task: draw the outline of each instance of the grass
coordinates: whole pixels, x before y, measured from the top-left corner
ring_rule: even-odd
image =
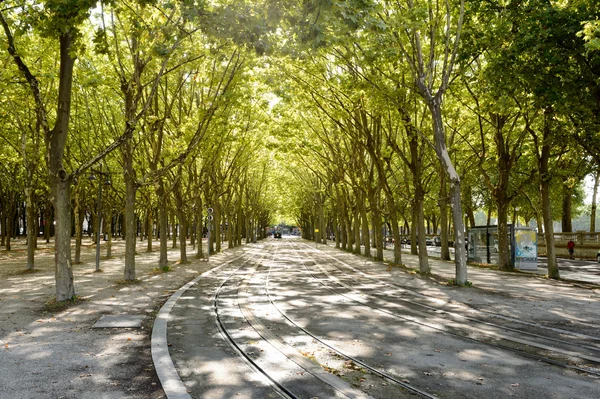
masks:
[[[172,270],[170,266],[162,266],[164,267],[155,268],[148,274],[153,275],[159,275],[165,273],[171,272]]]
[[[471,287],[473,286],[472,282],[468,281],[466,281],[464,285],[457,284],[456,280],[454,279],[452,279],[447,282],[448,287],[449,286],[458,286],[467,287]]]

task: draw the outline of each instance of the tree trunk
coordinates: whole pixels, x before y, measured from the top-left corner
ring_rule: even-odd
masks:
[[[147,247],[146,251],[148,252],[152,252],[153,250],[153,243],[154,233],[153,228],[154,224],[153,213],[153,208],[150,200],[149,199],[147,206],[147,235]]]
[[[36,222],[35,224],[36,214],[34,196],[34,188],[29,186],[25,189],[26,203],[27,227],[27,270],[34,270],[36,244],[35,239],[37,234],[36,229]],[[81,225],[80,228],[81,231]]]
[[[72,88],[73,70],[75,59],[71,56],[73,38],[70,33],[62,33],[60,37],[60,74],[56,122],[54,127],[47,138],[47,164],[56,224],[55,229],[55,266],[56,288],[56,302],[65,301],[75,296],[71,258],[71,209],[70,188],[71,180],[63,166],[63,157],[67,139],[70,114]]]
[[[378,210],[373,212],[373,227],[375,239],[375,243],[376,253],[375,260],[379,261],[383,261],[384,258],[383,253],[383,239],[384,241],[383,233],[382,218],[380,213]]]
[[[554,234],[551,202],[550,197],[550,184],[552,177],[549,171],[549,162],[551,149],[550,146],[550,139],[551,129],[550,122],[553,116],[553,112],[548,109],[544,111],[544,129],[541,155],[539,159],[540,191],[542,202],[542,211],[544,226],[544,233],[547,252],[548,278],[559,279],[560,277],[554,244]]]
[[[429,99],[428,103],[432,117],[434,136],[434,143],[437,156],[449,177],[451,186],[451,191],[450,195],[452,211],[452,218],[454,226],[455,262],[455,272],[456,276],[455,280],[458,285],[465,285],[467,282],[467,271],[465,247],[464,228],[460,186],[460,178],[452,163],[446,146],[441,104],[441,92],[440,95],[433,98]]]
[[[502,196],[497,199],[498,225],[498,266],[501,271],[514,271],[514,266],[511,261],[511,257],[509,249],[509,234],[507,222],[508,216],[507,209],[509,204],[505,201]]]
[[[221,252],[221,213],[220,204],[217,198],[214,205],[214,225],[215,253]],[[255,227],[253,230],[253,234],[257,233]],[[256,242],[256,236],[253,240],[253,242]]]
[[[418,239],[419,270],[423,273],[430,273],[430,269],[427,252],[426,241],[425,221],[424,219],[423,202],[424,202],[422,198],[417,199],[417,194],[415,194],[415,200],[416,204],[415,209],[417,218],[416,220],[417,224],[416,228],[418,237]]]
[[[440,198],[439,202],[440,214],[440,237],[441,251],[440,256],[442,260],[451,260],[448,241],[449,243],[448,208],[448,204],[447,197],[448,199],[447,184],[447,176],[445,171],[442,165],[440,165],[441,169],[440,174]]]
[[[44,216],[44,238],[47,244],[48,243],[50,242],[51,231],[50,228],[53,221],[52,218],[52,207],[53,207],[52,203],[46,203],[43,214]]]
[[[355,210],[354,221],[354,231],[353,229],[354,237],[354,251],[352,251],[356,254],[361,254],[361,238],[360,227],[361,229],[360,217],[358,209]]]
[[[573,232],[572,225],[572,189],[568,187],[567,181],[563,182],[562,205],[562,232]]]
[[[124,277],[125,281],[134,281],[136,278],[135,263],[136,239],[135,196],[136,198],[135,172],[133,166],[133,157],[132,140],[130,136],[123,144],[124,172],[124,177],[126,189],[125,198],[125,262]],[[128,123],[128,129],[133,129]]]
[[[112,257],[112,220],[113,218],[112,211],[107,211],[104,217],[104,225],[105,225],[104,229],[107,236],[106,255],[107,259],[113,258]]]
[[[180,229],[179,234],[180,256],[180,263],[188,263],[187,256],[186,237],[187,239],[187,222],[183,208],[182,206],[178,211],[178,216],[180,224],[179,223]]]
[[[74,211],[75,223],[75,255],[74,264],[80,264],[81,262],[82,230],[83,223],[84,211],[81,206],[80,199],[81,195],[81,191],[79,186],[77,185],[75,189],[75,207]]]
[[[158,199],[159,238],[160,239],[159,250],[159,268],[166,268],[168,265],[168,233],[167,235],[168,227],[168,200],[165,191],[163,178],[161,177],[158,182],[158,187],[156,191]]]
[[[369,223],[366,210],[364,206],[360,206],[360,212],[362,232],[362,239],[364,246],[364,255],[368,257],[372,256],[371,252],[371,248],[369,228]]]
[[[596,231],[596,223],[597,201],[597,196],[600,178],[600,172],[596,172],[594,183],[594,186],[592,200],[590,224],[590,232],[593,233]]]

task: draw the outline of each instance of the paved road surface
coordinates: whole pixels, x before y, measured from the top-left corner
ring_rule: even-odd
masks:
[[[473,270],[469,278],[477,288],[463,289],[437,284],[426,278],[322,245],[317,248],[301,240],[285,238],[249,246],[244,254],[199,279],[196,284],[182,292],[169,317],[167,336],[174,364],[191,398],[267,398],[271,397],[308,398],[402,398],[406,397],[455,398],[498,398],[510,396],[534,398],[598,398],[600,391],[600,290],[580,290],[568,284],[485,270]],[[451,270],[451,263],[432,260],[432,269],[443,274]],[[415,260],[406,254],[403,260],[410,265]]]

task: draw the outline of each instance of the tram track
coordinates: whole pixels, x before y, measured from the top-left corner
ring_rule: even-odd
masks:
[[[445,308],[449,306],[454,307],[460,307],[458,310],[477,314],[478,316],[498,318],[505,321],[552,332],[559,334],[563,337],[569,336],[575,339],[582,339],[600,342],[600,337],[592,336],[554,327],[551,327],[536,323],[526,321],[493,312],[474,309],[463,304],[458,305],[447,302],[434,297],[422,294],[409,287],[379,279],[345,262],[322,251],[319,252],[332,259],[362,276],[372,281],[391,287],[418,298],[436,303],[442,306],[443,308],[431,306],[415,302],[418,306],[429,307],[437,311],[441,311],[451,313],[456,313]],[[493,326],[498,326],[498,325],[476,318],[472,318],[468,316],[460,315],[460,316],[477,322],[489,324]],[[527,333],[521,329],[516,329],[502,325],[501,328]],[[600,349],[600,343],[599,346],[590,346],[590,349],[596,350]],[[307,244],[301,243],[310,249],[314,249]],[[500,292],[495,290],[492,292]]]
[[[397,385],[412,393],[416,394],[420,397],[431,399],[437,399],[438,397],[403,381],[401,379],[372,366],[357,357],[349,355],[327,340],[324,339],[302,326],[294,320],[276,304],[270,292],[269,284],[271,271],[272,271],[270,266],[265,284],[265,290],[269,301],[280,314],[292,325],[314,339],[315,341],[334,352],[339,356],[343,358],[351,361],[359,365],[373,374],[379,376],[385,380]]]
[[[243,264],[227,276],[215,292],[212,300],[216,323],[219,331],[227,343],[244,361],[254,371],[262,376],[279,396],[283,398],[300,398],[304,396],[295,393],[293,388],[288,387],[285,383],[275,378],[251,356],[244,349],[236,340],[224,321],[219,309],[223,307],[219,305],[221,293],[232,281],[237,288],[237,304],[246,323],[266,342],[307,373],[329,386],[336,392],[336,396],[354,399],[370,399],[369,395],[351,387],[338,377],[323,370],[320,366],[315,364],[303,356],[294,348],[288,345],[281,339],[271,332],[253,313],[248,300],[250,296],[248,293],[249,283],[258,269],[266,256],[264,253],[262,259],[246,259]],[[246,271],[245,275],[239,277],[240,271]]]
[[[310,256],[311,261],[317,267],[324,278],[351,292],[355,291],[369,295],[369,300],[342,292],[323,283],[323,279],[308,268],[307,261],[303,263],[307,271],[318,281],[328,289],[351,300],[386,314],[414,323],[467,339],[482,343],[499,349],[506,350],[540,361],[591,375],[600,376],[600,372],[598,368],[585,365],[573,365],[559,359],[566,356],[591,362],[595,365],[600,365],[600,357],[592,356],[574,350],[558,348],[536,342],[531,338],[542,339],[552,341],[556,344],[563,343],[557,339],[540,334],[534,334],[484,321],[406,299],[395,297],[391,299],[389,295],[376,293],[374,289],[367,289],[348,285],[319,266],[319,262]],[[478,333],[487,338],[476,337],[465,332],[466,325],[457,325],[456,321],[449,321],[448,317],[465,322],[483,324],[485,328],[469,325],[469,329],[476,329]],[[371,277],[369,278],[389,287],[401,289],[403,293],[407,292],[422,297],[426,296],[420,294]],[[491,328],[498,330],[507,330],[528,335],[530,339],[523,339],[511,336],[504,332],[490,331]],[[599,348],[592,345],[579,345],[570,343],[570,347],[590,351],[598,352]],[[398,315],[397,309],[389,310],[391,304],[402,307],[402,311],[410,312],[414,316]],[[545,351],[560,354],[552,357],[532,353],[530,348],[535,348],[539,351]],[[405,304],[409,304],[426,309],[426,311],[411,309]],[[341,263],[345,263],[334,257],[321,251],[319,252]],[[346,264],[350,268],[361,274],[365,273]],[[509,341],[510,345],[498,343]],[[356,281],[354,276],[346,277]],[[431,322],[432,318],[435,318],[436,323]],[[307,255],[308,251],[302,251]],[[303,243],[307,247],[312,248]]]

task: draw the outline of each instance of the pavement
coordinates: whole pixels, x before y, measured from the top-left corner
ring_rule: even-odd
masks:
[[[48,307],[54,291],[53,251],[49,245],[37,258],[39,271],[34,274],[17,273],[13,270],[25,269],[26,252],[20,250],[15,242],[16,252],[0,251],[0,263],[3,269],[9,264],[14,268],[0,279],[0,399],[63,398],[190,398],[189,394],[181,382],[169,354],[168,321],[174,305],[195,281],[200,281],[214,267],[224,267],[233,259],[249,249],[252,245],[225,251],[211,258],[210,264],[193,258],[189,264],[177,264],[178,249],[170,249],[169,254],[173,271],[168,273],[157,273],[158,252],[143,254],[144,243],[139,243],[137,263],[139,283],[135,285],[124,285],[119,279],[122,274],[123,260],[118,244],[113,248],[114,258],[102,262],[104,273],[93,273],[93,246],[84,247],[83,264],[75,267],[75,281],[77,293],[84,299],[64,309]],[[500,291],[510,276],[510,289],[527,292],[526,281],[534,277],[542,279],[544,271],[506,273],[486,268],[468,267],[468,279],[474,286]],[[142,315],[144,320],[139,328],[92,328],[104,315]],[[600,288],[600,276],[584,270],[571,270],[561,270],[561,277],[569,281],[597,284],[592,288],[596,293]],[[430,258],[431,274],[443,280],[454,278],[454,263]],[[418,269],[418,257],[403,252],[403,262],[407,268]],[[385,251],[386,259],[392,256],[392,251]],[[535,284],[547,284],[541,280]]]
[[[577,259],[571,260],[570,259],[558,258],[560,278],[564,281],[594,284],[600,285],[600,264],[595,261]],[[453,261],[443,261],[439,259],[439,251],[436,247],[428,248],[429,258],[432,274],[449,280],[455,278],[455,267]],[[495,273],[499,275],[505,275],[507,272],[501,272],[491,267],[468,266],[468,280],[476,284],[484,275],[486,280]],[[537,270],[516,270],[513,274],[517,274],[543,277],[547,275],[547,259],[541,256],[538,260],[538,266]],[[403,249],[402,261],[407,267],[418,270],[419,266],[418,256],[410,254],[409,249]],[[388,249],[384,251],[384,257],[387,261],[393,259],[393,250]]]

